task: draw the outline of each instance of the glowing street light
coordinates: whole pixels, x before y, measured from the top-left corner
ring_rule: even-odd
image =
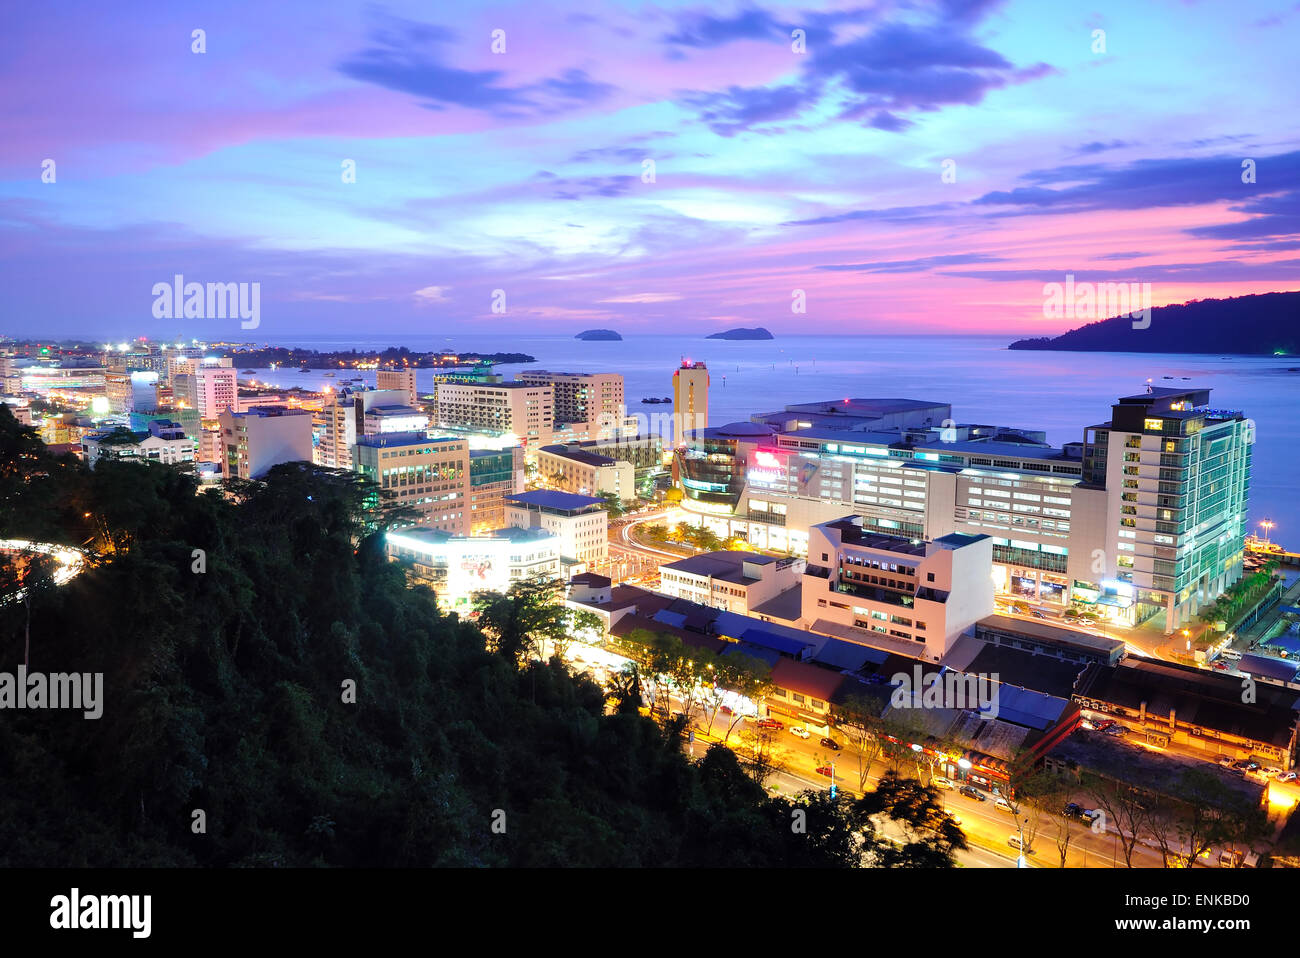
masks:
[[[1274,528],[1276,524],[1271,520],[1265,519],[1260,522],[1259,525],[1265,531],[1264,540],[1267,545],[1269,542],[1269,534],[1272,528]]]

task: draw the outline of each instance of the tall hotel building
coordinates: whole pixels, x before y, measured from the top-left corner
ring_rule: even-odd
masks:
[[[464,432],[483,433],[496,436],[513,435],[524,447],[528,458],[535,458],[537,448],[551,443],[553,434],[554,391],[552,386],[525,382],[480,383],[438,382],[436,396],[436,420],[439,427]]]
[[[1241,411],[1210,408],[1208,389],[1149,388],[1146,393],[1119,399],[1108,422],[1088,427],[1084,447],[1085,480],[1106,485],[1109,506],[1102,557],[1106,564],[1105,576],[1124,584],[1132,594],[1140,616],[1164,611],[1169,631],[1184,626],[1206,604],[1241,577],[1254,428]]]
[[[688,433],[708,428],[708,392],[710,380],[706,364],[701,361],[693,362],[684,359],[673,375],[673,442],[680,447]]]
[[[932,542],[955,533],[989,536],[996,591],[1046,605],[1089,604],[1108,618],[1135,624],[1164,612],[1164,629],[1172,632],[1240,575],[1252,436],[1243,415],[1208,408],[1209,390],[1155,390],[1115,404],[1112,422],[1087,428],[1085,441],[1051,448],[1040,431],[953,421],[949,404],[897,399],[856,399],[799,405],[693,434],[674,462],[686,509],[722,535],[738,535],[755,548],[808,554],[808,529],[851,513],[861,517],[864,532]]]
[[[517,381],[540,386],[550,385],[553,391],[553,424],[557,429],[563,424],[569,424],[578,439],[607,439],[620,434],[626,413],[623,375],[614,373],[595,373],[591,374],[529,370],[516,374]]]

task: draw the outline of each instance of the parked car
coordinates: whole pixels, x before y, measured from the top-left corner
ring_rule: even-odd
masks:
[[[1234,762],[1230,767],[1234,770],[1245,772],[1253,771],[1259,768],[1259,764],[1252,761],[1245,760]]]
[[[1046,614],[1036,609],[1032,609],[1031,614],[1034,618],[1041,619],[1045,619],[1047,618]]]
[[[1066,817],[1075,818],[1082,818],[1083,807],[1073,801],[1064,805],[1063,813]]]
[[[806,740],[810,738],[810,733],[804,726],[796,726],[789,729],[789,732],[799,738]]]
[[[719,710],[721,714],[730,716],[735,714],[732,708],[728,706],[724,705]]]
[[[1105,729],[1105,734],[1118,737],[1128,734],[1128,729],[1122,725],[1112,724]]]
[[[816,768],[816,772],[821,775],[828,777],[832,777],[832,771],[830,766],[821,766]]]
[[[1081,814],[1081,819],[1091,823],[1104,815],[1100,810],[1092,810],[1084,809]]]
[[[985,795],[980,790],[969,785],[965,785],[958,788],[959,793],[964,797],[982,802],[987,800]]]
[[[1231,756],[1220,756],[1217,761],[1218,765],[1223,768],[1230,769],[1234,767],[1235,761]]]
[[[932,785],[939,789],[946,790],[950,790],[955,788],[954,784],[948,778],[941,776],[935,776],[932,780]]]
[[[832,739],[828,737],[824,737],[820,739],[820,745],[833,751],[839,751],[842,747]]]
[[[1276,780],[1279,782],[1292,782],[1296,780],[1298,776],[1296,771],[1287,771],[1278,775]]]
[[[1103,719],[1094,722],[1094,727],[1098,730],[1103,731],[1116,725],[1118,723],[1114,720],[1108,719]]]
[[[1282,774],[1282,769],[1272,766],[1265,766],[1258,770],[1258,773],[1266,778],[1275,778]]]
[[[1008,838],[1008,843],[1011,847],[1021,851],[1027,855],[1032,855],[1033,851],[1029,844],[1023,840],[1019,834],[1013,833]]]
[[[995,800],[995,808],[1010,814],[1016,814],[1017,809],[1004,797],[999,796]]]
[[[757,720],[757,727],[761,729],[776,730],[780,730],[784,729],[784,725],[781,721],[769,718]]]
[[[1240,850],[1222,850],[1219,856],[1219,867],[1232,867],[1239,868],[1243,866],[1244,860],[1244,853]]]

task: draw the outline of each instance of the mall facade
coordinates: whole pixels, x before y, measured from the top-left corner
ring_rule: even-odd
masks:
[[[701,521],[722,536],[738,536],[755,549],[807,555],[809,528],[852,514],[861,516],[863,531],[930,542],[955,533],[990,536],[995,591],[1048,607],[1087,606],[1104,619],[1134,624],[1163,613],[1166,633],[1182,627],[1241,575],[1253,428],[1240,411],[1211,409],[1208,390],[1151,389],[1115,403],[1110,421],[1081,429],[1084,440],[1052,448],[1041,431],[954,421],[950,404],[901,399],[852,399],[794,405],[741,422],[695,431],[675,454],[674,472],[689,521]]]

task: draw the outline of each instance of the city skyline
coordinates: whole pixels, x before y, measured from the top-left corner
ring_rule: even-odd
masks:
[[[111,339],[140,335],[271,342],[364,329],[372,336],[448,335],[478,341],[528,330],[555,335],[608,326],[632,335],[762,325],[778,333],[1059,333],[1089,320],[1045,318],[1043,284],[1066,281],[1151,283],[1152,305],[1297,288],[1300,149],[1282,85],[1300,4],[1268,4],[1250,12],[1188,4],[1100,4],[1090,13],[957,0],[937,3],[605,7],[593,15],[576,4],[433,13],[413,3],[263,10],[138,6],[126,17],[86,8],[57,18],[18,13],[0,48],[0,101],[10,134],[0,149],[0,256],[8,334]],[[179,275],[200,283],[259,284],[260,318],[254,330],[233,319],[156,319],[154,286]]]

